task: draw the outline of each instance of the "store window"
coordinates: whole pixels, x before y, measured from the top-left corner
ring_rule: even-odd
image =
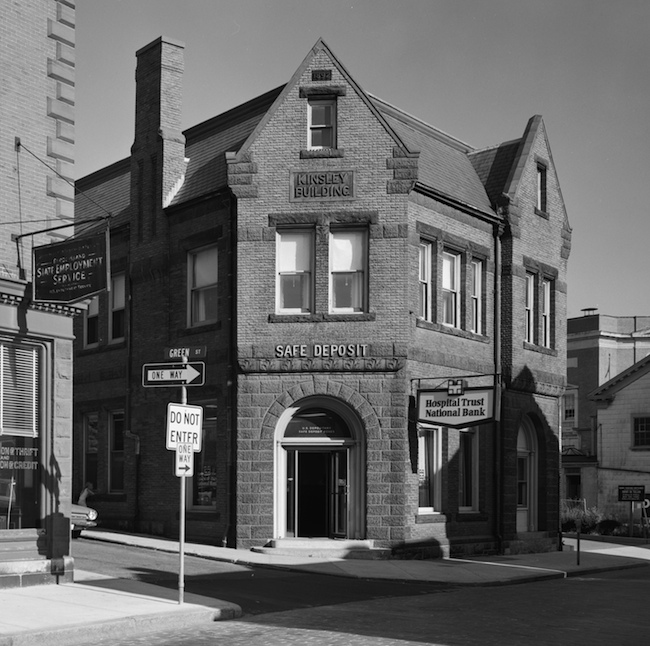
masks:
[[[366,310],[366,278],[367,256],[367,232],[360,230],[338,229],[330,232],[330,311],[334,313],[349,313],[362,312]]]
[[[217,427],[216,406],[204,405],[203,432],[201,451],[194,453],[194,475],[190,480],[190,484],[188,488],[189,502],[188,507],[198,510],[205,509],[212,509],[216,507],[217,485]]]
[[[122,340],[125,336],[125,274],[118,274],[113,276],[111,281],[110,304],[111,308],[110,329],[110,337],[112,341]]]
[[[41,350],[37,347],[0,341],[0,529],[13,529],[40,527],[40,438],[41,393],[40,388]]]
[[[124,490],[124,440],[125,418],[123,411],[111,411],[109,414],[109,438],[110,442],[109,459],[109,493],[122,493]]]
[[[465,429],[460,431],[459,436],[458,466],[459,474],[459,511],[463,512],[474,511],[478,511],[478,432],[474,429]]]
[[[218,285],[217,281],[218,273],[218,255],[216,246],[212,246],[189,253],[189,257],[190,325],[194,326],[216,321],[218,320]]]
[[[278,230],[277,235],[276,259],[277,275],[276,295],[277,313],[294,314],[309,313],[313,311],[313,262],[314,234],[313,230]]]
[[[442,429],[438,427],[421,427],[418,432],[418,468],[419,490],[419,514],[441,512],[441,482],[442,460]]]
[[[308,104],[308,126],[309,134],[308,149],[336,148],[336,112],[337,103],[335,98],[318,99],[310,98]]]
[[[83,421],[83,440],[84,448],[83,479],[84,483],[90,482],[96,489],[98,485],[98,434],[99,417],[97,412],[84,414]]]

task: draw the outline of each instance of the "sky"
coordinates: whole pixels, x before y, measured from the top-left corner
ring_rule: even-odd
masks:
[[[81,0],[77,1],[76,46],[76,171],[77,179],[128,156],[133,139],[136,51],[162,35],[185,43],[183,128],[191,127],[287,82],[320,37],[363,89],[478,149],[521,137],[529,117],[542,114],[573,234],[568,276],[568,317],[579,317],[587,307],[612,316],[650,315],[650,181],[648,155],[650,148],[650,2],[643,0]]]

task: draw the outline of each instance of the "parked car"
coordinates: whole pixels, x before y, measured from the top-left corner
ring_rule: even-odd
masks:
[[[73,503],[71,506],[71,529],[73,538],[78,538],[83,530],[97,526],[98,513],[95,509],[85,506]]]

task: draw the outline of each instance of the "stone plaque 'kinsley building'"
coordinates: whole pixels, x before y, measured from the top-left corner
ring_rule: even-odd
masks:
[[[319,40],[286,84],[185,131],[180,131],[184,45],[162,37],[137,52],[135,138],[129,157],[78,181],[77,218],[99,216],[97,203],[111,212],[112,290],[93,301],[75,333],[75,488],[90,480],[98,490],[94,503],[106,525],[172,536],[178,534],[178,480],[164,438],[167,403],[180,401],[180,388],[147,388],[141,378],[143,364],[177,356],[178,348],[205,349],[205,384],[187,387],[189,403],[203,406],[203,439],[187,489],[187,533],[191,539],[234,546],[297,549],[307,541],[330,541],[342,549],[419,548],[439,554],[554,546],[558,531],[559,403],[565,384],[565,301],[570,232],[543,120],[538,115],[513,128],[516,138],[479,151],[365,92],[324,42]]]

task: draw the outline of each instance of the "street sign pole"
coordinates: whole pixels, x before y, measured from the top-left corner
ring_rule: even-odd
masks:
[[[178,583],[179,605],[184,604],[184,593],[185,581],[184,562],[185,540],[185,508],[186,486],[186,475],[180,475],[180,516],[179,539],[179,579]],[[184,384],[182,387],[181,404],[187,405],[187,389]],[[183,356],[183,364],[187,364],[187,356]]]

